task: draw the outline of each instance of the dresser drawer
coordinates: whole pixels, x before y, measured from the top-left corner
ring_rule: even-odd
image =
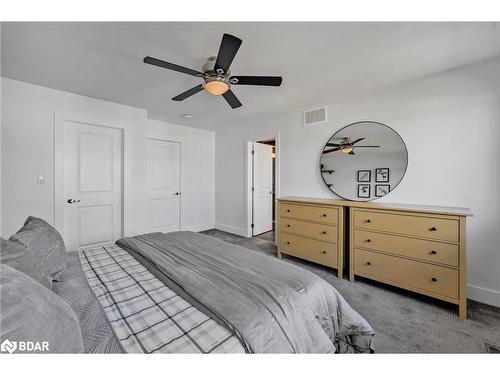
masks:
[[[319,241],[285,233],[280,233],[280,251],[284,253],[314,262],[329,266],[336,267],[338,264],[338,245],[329,242]]]
[[[354,247],[360,247],[387,252],[397,255],[414,258],[450,266],[459,267],[459,246],[452,244],[392,235],[366,231],[356,229],[354,232]]]
[[[354,268],[355,272],[363,276],[371,277],[402,287],[409,287],[454,299],[458,299],[459,275],[459,271],[448,268],[382,254],[355,248],[354,251]]]
[[[337,243],[338,235],[338,228],[335,226],[301,221],[289,219],[282,218],[280,221],[280,231],[314,238],[319,240]]]
[[[300,205],[285,203],[280,203],[280,217],[297,218],[295,219],[307,220],[333,225],[338,225],[338,209],[334,208],[317,206],[310,206]]]
[[[382,231],[415,236],[432,239],[436,239],[457,242],[459,241],[459,225],[458,221],[454,220],[443,219],[430,217],[412,216],[361,210],[354,210],[354,225],[356,228]]]

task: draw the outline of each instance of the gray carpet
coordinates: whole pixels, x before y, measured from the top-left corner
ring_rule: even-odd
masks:
[[[345,279],[338,279],[334,270],[295,258],[286,255],[283,260],[303,267],[318,275],[334,286],[357,311],[371,324],[375,331],[375,348],[377,353],[499,353],[491,348],[500,347],[500,309],[473,301],[468,301],[468,319],[464,321],[459,320],[456,306],[369,280],[359,278],[353,283]],[[253,238],[246,238],[213,229],[203,233],[246,248],[275,256],[276,250],[273,240],[274,236],[272,231]]]

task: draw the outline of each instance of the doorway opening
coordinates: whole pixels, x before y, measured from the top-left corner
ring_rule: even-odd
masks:
[[[276,188],[276,140],[274,138],[254,141],[252,145],[251,158],[252,173],[251,188],[251,237],[259,236],[264,239],[270,240],[274,240],[275,220],[276,214],[275,210]]]

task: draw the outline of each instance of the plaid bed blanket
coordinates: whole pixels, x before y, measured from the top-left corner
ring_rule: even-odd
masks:
[[[236,337],[224,327],[191,305],[166,286],[128,253],[116,245],[81,250],[79,257],[83,271],[91,288],[100,302],[111,325],[125,352],[138,353],[245,353],[244,348]]]

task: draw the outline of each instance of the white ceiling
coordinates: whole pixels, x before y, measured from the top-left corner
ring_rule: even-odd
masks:
[[[332,98],[352,95],[465,65],[500,55],[500,26],[496,23],[246,23],[199,22],[195,23],[110,23],[2,23],[2,76],[75,93],[147,109],[152,117],[180,124],[215,130],[222,124],[235,123],[239,120],[269,115],[292,108],[305,108],[324,103],[326,97]],[[147,55],[199,70],[207,58],[217,53],[221,38],[225,32],[241,37],[243,43],[231,67],[232,74],[242,75],[283,75],[283,85],[278,88],[239,86],[233,90],[243,104],[241,108],[232,110],[222,98],[202,92],[182,102],[172,102],[170,98],[200,83],[198,78],[144,64],[141,59]],[[191,120],[182,119],[184,112],[193,115]]]

